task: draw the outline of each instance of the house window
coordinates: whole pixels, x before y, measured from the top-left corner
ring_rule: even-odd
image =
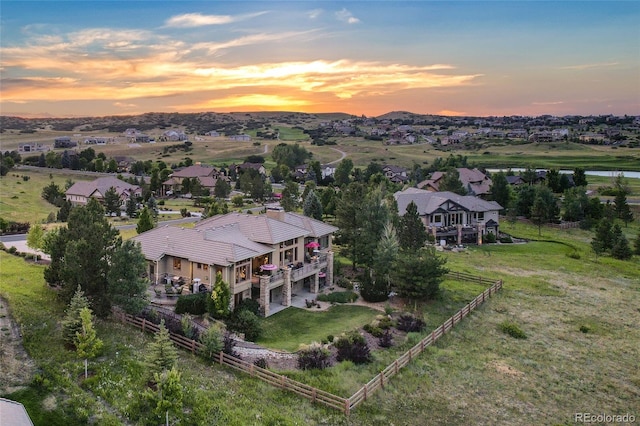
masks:
[[[236,265],[235,272],[236,279],[236,283],[248,280],[250,277],[249,271],[250,263],[246,262],[241,264]]]
[[[442,215],[440,214],[435,214],[437,215],[433,215],[433,221],[434,223],[438,223],[442,222]]]
[[[478,212],[477,215],[477,219],[481,221],[485,220],[484,219],[484,212]]]
[[[173,269],[176,270],[180,270],[181,268],[181,259],[177,258],[174,258],[173,261]]]
[[[210,265],[206,264],[203,264],[203,270],[208,270],[208,266]]]

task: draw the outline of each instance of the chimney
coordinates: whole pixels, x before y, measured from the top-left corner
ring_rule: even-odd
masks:
[[[266,213],[267,217],[283,222],[285,221],[285,212],[283,208],[279,208],[272,207],[268,208],[267,207]]]

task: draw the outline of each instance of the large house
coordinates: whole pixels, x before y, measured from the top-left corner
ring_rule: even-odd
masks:
[[[202,285],[210,291],[219,271],[229,285],[232,295],[231,308],[235,307],[244,299],[257,299],[265,316],[291,305],[291,300],[298,293],[307,292],[318,293],[321,282],[331,283],[333,279],[333,265],[332,236],[337,228],[306,216],[270,208],[265,215],[253,215],[234,213],[211,217],[200,222],[193,228],[184,228],[165,226],[153,229],[132,238],[140,243],[145,257],[149,264],[149,275],[155,284],[179,282],[196,291]]]
[[[167,180],[162,183],[162,191],[161,195],[168,195],[183,191],[182,190],[182,184],[185,178],[198,180],[203,188],[207,188],[211,194],[213,193],[217,180],[221,178],[226,179],[226,177],[222,176],[218,169],[212,167],[200,165],[192,165],[176,171],[171,174]]]
[[[457,168],[459,175],[459,179],[466,190],[468,195],[484,196],[490,193],[490,190],[492,182],[490,178],[476,168],[472,169],[464,168]],[[437,171],[432,174],[430,179],[418,183],[417,187],[421,189],[427,189],[433,191],[439,191],[439,186],[440,182],[444,176],[445,172]]]
[[[417,211],[426,229],[438,242],[443,240],[460,244],[464,242],[476,242],[481,245],[483,235],[490,232],[497,236],[499,229],[499,212],[503,207],[494,201],[486,201],[474,196],[463,196],[450,192],[435,192],[414,188],[409,188],[403,191],[395,192],[394,197],[398,206],[399,215],[404,215],[410,202],[414,202],[417,207]]]
[[[65,192],[66,200],[75,206],[85,206],[90,198],[95,198],[102,203],[105,195],[109,189],[114,188],[120,199],[121,204],[123,207],[131,196],[138,197],[142,195],[142,187],[130,184],[112,176],[105,176],[92,181],[80,181],[75,183]]]

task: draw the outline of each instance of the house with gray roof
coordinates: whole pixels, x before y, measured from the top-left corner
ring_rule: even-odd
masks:
[[[197,179],[203,188],[207,188],[210,194],[212,194],[218,179],[227,179],[227,177],[223,176],[218,169],[213,167],[199,164],[195,164],[175,171],[171,174],[167,180],[162,183],[161,195],[164,196],[177,193],[182,192],[182,186],[184,179]]]
[[[484,196],[489,194],[492,183],[491,179],[479,170],[476,168],[472,169],[466,168],[457,168],[459,175],[459,179],[464,187],[467,191],[467,195]],[[418,183],[417,187],[421,189],[426,189],[434,191],[438,191],[440,182],[444,176],[446,172],[435,171],[429,179]]]
[[[93,181],[79,181],[73,184],[70,188],[65,191],[66,200],[75,206],[85,206],[90,198],[95,198],[99,201],[103,203],[105,194],[110,188],[114,188],[120,199],[121,206],[124,206],[129,198],[133,196],[137,197],[142,195],[142,187],[130,184],[110,175],[105,177],[101,177]]]
[[[499,229],[499,212],[504,208],[494,201],[487,201],[474,196],[463,196],[450,192],[435,192],[414,188],[409,188],[403,191],[395,192],[394,197],[398,206],[399,215],[404,215],[410,203],[415,203],[418,214],[429,234],[433,235],[438,242],[443,240],[459,244],[466,242],[476,242],[481,245],[483,236],[490,232],[497,236]]]
[[[201,221],[193,228],[182,228],[167,226],[152,229],[133,238],[141,244],[142,251],[148,263],[149,275],[155,285],[176,282],[183,283],[186,291],[202,288],[210,291],[218,272],[229,285],[232,295],[231,305],[232,309],[244,299],[257,298],[265,317],[290,305],[297,293],[307,292],[318,293],[322,281],[330,284],[333,280],[332,234],[339,229],[325,223],[305,216],[276,209],[268,209],[266,214],[256,215],[233,213],[211,217]]]

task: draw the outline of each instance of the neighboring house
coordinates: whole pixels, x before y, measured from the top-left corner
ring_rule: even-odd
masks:
[[[466,190],[468,195],[485,196],[489,194],[492,182],[490,178],[476,168],[472,169],[464,168],[457,168],[459,175],[459,179]],[[432,191],[439,191],[439,184],[446,172],[437,171],[432,174],[431,178],[421,182],[416,186],[420,189],[426,189]]]
[[[176,171],[172,173],[166,181],[162,183],[161,195],[163,196],[174,193],[181,192],[182,188],[182,183],[185,178],[194,179],[194,178],[198,179],[203,187],[208,188],[211,194],[219,177],[220,179],[220,173],[216,168],[202,165],[192,165]]]
[[[520,186],[524,184],[525,184],[525,182],[522,178],[521,176],[510,175],[506,175],[508,176],[505,176],[507,181],[509,185],[514,186]]]
[[[142,189],[138,185],[133,185],[111,176],[99,178],[93,181],[80,181],[73,184],[65,193],[66,198],[73,206],[85,206],[90,198],[96,198],[98,201],[103,202],[104,196],[109,189],[113,187],[118,195],[122,206],[125,206],[127,200],[132,196],[142,196]]]
[[[244,299],[252,298],[257,299],[265,316],[291,304],[292,297],[296,297],[296,292],[318,293],[321,279],[325,276],[327,284],[333,282],[333,268],[332,235],[338,228],[298,214],[269,209],[265,215],[253,215],[234,213],[211,217],[200,222],[193,228],[182,228],[166,226],[153,229],[132,238],[141,244],[142,251],[149,264],[149,277],[157,284],[176,279],[190,288],[193,283],[202,284],[210,291],[219,271],[232,293],[231,304],[232,309]],[[261,270],[264,265],[270,265],[271,272]],[[317,246],[316,251],[309,247],[309,242]]]
[[[229,137],[231,140],[238,141],[249,141],[251,140],[251,136],[246,134],[241,134],[239,135],[233,135]]]
[[[215,137],[219,137],[221,136],[219,132],[214,130],[208,132],[207,133],[206,131],[205,136]]]
[[[50,147],[47,145],[42,145],[36,142],[33,142],[29,143],[23,143],[19,144],[18,152],[21,153],[40,152],[44,152],[48,151]]]
[[[184,141],[189,140],[187,136],[184,132],[180,131],[172,130],[168,130],[164,132],[163,133],[161,137],[163,141]]]
[[[403,191],[395,192],[394,197],[398,206],[399,215],[404,215],[408,206],[412,201],[416,204],[418,213],[428,233],[434,236],[437,242],[443,240],[460,244],[464,242],[473,242],[482,243],[482,236],[490,232],[497,236],[499,229],[499,212],[504,208],[494,201],[487,201],[474,196],[463,196],[450,192],[434,192],[413,188],[409,188]]]
[[[230,168],[235,168],[237,174],[240,174],[246,170],[251,169],[257,170],[259,174],[263,176],[266,176],[266,169],[262,163],[256,163],[244,162],[244,163],[237,165],[231,165]]]
[[[58,137],[54,139],[54,148],[69,148],[77,146],[77,143],[71,140],[71,138],[67,136],[62,136],[64,137]]]
[[[395,183],[403,183],[409,181],[407,169],[399,166],[389,165],[385,165],[382,169],[385,176],[391,181]]]

